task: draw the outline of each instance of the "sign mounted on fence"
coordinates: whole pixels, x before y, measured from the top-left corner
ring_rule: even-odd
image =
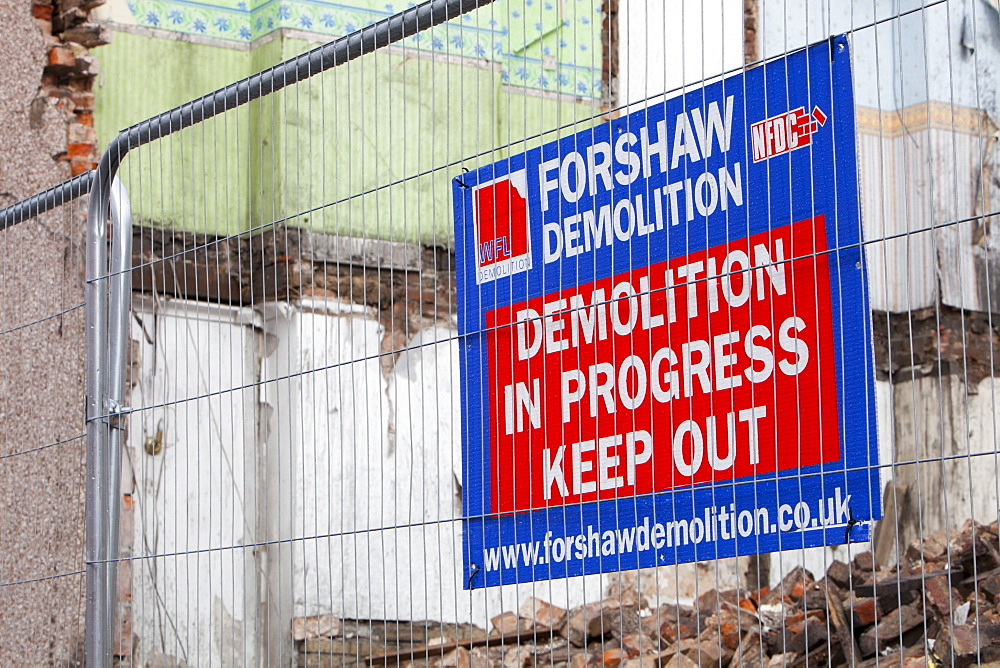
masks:
[[[837,38],[463,175],[454,180],[463,410],[464,548],[468,588],[686,562],[868,539],[868,521],[880,518],[871,330],[860,219],[850,59],[846,36]]]

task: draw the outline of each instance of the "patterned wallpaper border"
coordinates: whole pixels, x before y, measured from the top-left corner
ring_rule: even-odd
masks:
[[[500,62],[502,82],[522,87],[595,99],[602,98],[601,0],[509,0],[490,14],[482,10],[408,38],[399,45],[431,52]],[[414,4],[356,0],[367,4],[346,5],[316,0],[270,0],[249,5],[245,1],[208,3],[191,0],[127,0],[128,7],[139,26],[220,39],[245,45],[282,28],[311,32],[332,38],[352,32]]]

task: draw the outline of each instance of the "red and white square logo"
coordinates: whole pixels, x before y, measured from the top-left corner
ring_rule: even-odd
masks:
[[[473,206],[477,275],[477,285],[531,269],[526,170],[520,170],[473,187]]]

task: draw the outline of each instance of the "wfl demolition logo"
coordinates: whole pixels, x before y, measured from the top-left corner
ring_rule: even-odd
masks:
[[[753,150],[753,161],[756,162],[810,145],[812,134],[825,124],[827,117],[818,107],[814,107],[811,115],[807,114],[804,107],[799,108],[767,119],[751,125],[751,131]]]
[[[483,183],[473,189],[473,208],[476,252],[477,256],[477,284],[527,271],[532,267],[531,262],[527,197],[527,180],[525,170],[519,170],[508,175]]]

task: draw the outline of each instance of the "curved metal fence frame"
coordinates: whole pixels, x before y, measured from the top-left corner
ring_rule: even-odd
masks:
[[[87,585],[85,658],[89,666],[110,665],[113,635],[119,514],[117,483],[120,479],[121,461],[120,450],[123,422],[129,411],[122,403],[126,362],[128,313],[130,308],[132,227],[128,195],[115,177],[124,157],[132,150],[246,104],[488,4],[495,0],[429,0],[121,131],[109,144],[95,170],[87,172],[0,210],[0,231],[86,195],[90,195],[87,218],[85,307],[86,315],[86,547]]]

